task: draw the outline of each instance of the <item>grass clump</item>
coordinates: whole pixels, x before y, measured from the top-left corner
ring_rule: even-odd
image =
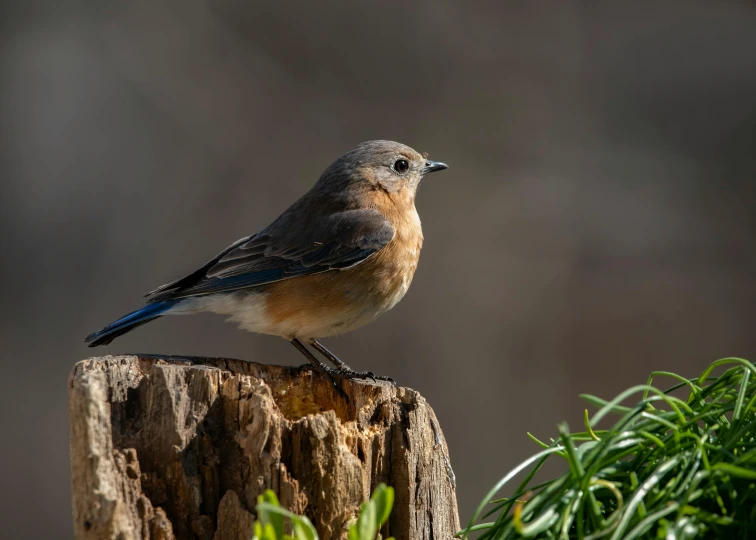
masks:
[[[480,539],[542,538],[631,540],[635,539],[756,538],[756,367],[749,361],[737,358],[727,358],[712,363],[698,378],[690,379],[668,372],[653,372],[645,385],[631,387],[610,401],[587,395],[580,396],[598,409],[591,419],[585,410],[585,432],[570,433],[566,424],[558,426],[558,438],[547,444],[528,434],[542,449],[509,473],[491,490],[475,512],[468,526],[456,535],[465,538],[476,530]],[[554,455],[566,461],[570,471],[559,477],[534,485],[534,475]],[[522,472],[527,474],[510,497],[492,500],[501,488]],[[610,429],[600,430],[594,427],[610,415],[618,419]],[[673,385],[663,390],[652,385],[661,377],[673,379]],[[630,407],[621,404],[637,394],[641,400]],[[713,371],[720,366],[726,370],[718,376],[713,376]]]

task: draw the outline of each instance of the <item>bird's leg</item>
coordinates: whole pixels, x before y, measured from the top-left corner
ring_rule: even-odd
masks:
[[[340,375],[335,375],[342,378],[369,378],[375,381],[376,379],[389,381],[395,384],[394,380],[392,378],[385,376],[377,376],[370,372],[357,372],[352,369],[317,340],[313,339],[308,342],[325,357],[336,366]]]
[[[295,338],[289,341],[304,355],[315,369],[329,376],[334,387],[339,393],[346,397],[347,397],[343,390],[336,384],[336,381],[338,370],[330,367],[318,360],[306,347],[302,342]]]
[[[329,375],[333,380],[337,379],[341,380],[359,378],[371,378],[375,381],[374,374],[367,372],[362,373],[352,370],[320,344],[311,339],[310,343],[336,365],[340,367],[332,368],[319,361],[297,338],[291,340],[292,344],[304,354],[317,370],[321,371]]]
[[[318,341],[313,339],[308,342],[340,370],[350,372],[354,371],[345,363]]]
[[[331,368],[316,358],[306,347],[302,342],[295,338],[289,341],[304,355],[316,370],[329,374],[332,371],[336,371],[332,368]]]

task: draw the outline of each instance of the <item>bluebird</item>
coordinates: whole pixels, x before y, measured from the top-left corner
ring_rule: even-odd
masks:
[[[397,304],[407,292],[418,264],[423,238],[420,220],[414,204],[418,186],[427,174],[449,168],[445,163],[431,161],[411,148],[397,142],[378,140],[365,142],[344,154],[327,168],[313,187],[263,230],[233,243],[200,268],[183,278],[162,286],[147,294],[147,304],[85,338],[90,347],[108,344],[117,337],[164,315],[210,312],[226,316],[245,330],[282,337],[292,343],[316,369],[338,379],[376,378],[371,372],[354,371],[320,343],[319,339],[352,331],[374,320]],[[309,345],[335,366],[331,367],[316,358]]]

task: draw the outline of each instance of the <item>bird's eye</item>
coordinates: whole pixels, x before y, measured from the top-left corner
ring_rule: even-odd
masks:
[[[409,164],[407,160],[405,159],[399,159],[394,163],[393,168],[397,173],[402,174],[406,173],[407,172],[409,168]]]

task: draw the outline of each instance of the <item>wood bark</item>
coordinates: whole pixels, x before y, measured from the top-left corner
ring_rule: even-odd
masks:
[[[267,487],[275,491],[284,507],[309,517],[323,540],[345,538],[348,525],[379,481],[395,488],[395,508],[381,534],[402,539],[451,539],[459,527],[454,483],[447,447],[433,410],[419,393],[383,382],[343,381],[341,394],[326,377],[308,370],[225,359],[172,358],[140,355],[93,358],[76,363],[69,380],[73,516],[76,539],[156,539],[251,540],[257,498]]]

